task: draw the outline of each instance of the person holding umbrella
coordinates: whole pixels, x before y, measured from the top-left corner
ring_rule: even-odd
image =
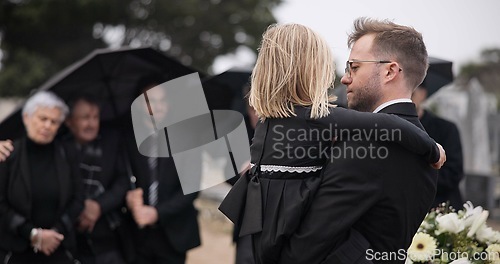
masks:
[[[131,172],[136,180],[133,184],[137,186],[126,194],[126,201],[136,226],[132,231],[136,247],[138,264],[185,264],[187,251],[200,245],[199,227],[197,220],[197,212],[193,203],[198,196],[198,192],[184,195],[174,161],[172,157],[160,157],[152,154],[161,152],[162,145],[159,140],[165,140],[165,133],[163,129],[158,129],[154,135],[148,138],[145,142],[150,148],[151,157],[146,157],[140,153],[133,134],[127,135],[126,140]],[[161,89],[155,89],[154,87],[166,81],[162,75],[152,74],[141,79],[137,84],[138,94],[147,92],[147,96],[151,109],[135,109],[147,113],[153,113],[158,120],[165,119],[170,109],[166,92]],[[151,117],[141,121],[141,125],[152,128]]]
[[[72,156],[61,142],[54,139],[58,130],[68,112],[68,108],[62,100],[51,92],[42,91],[35,94],[27,100],[23,108],[22,115],[27,135],[13,142],[14,148],[7,159],[0,164],[0,258],[6,263],[74,263],[73,255],[76,244],[74,226],[83,207],[83,197],[81,193],[81,181],[78,170],[69,165],[76,161],[76,157]]]

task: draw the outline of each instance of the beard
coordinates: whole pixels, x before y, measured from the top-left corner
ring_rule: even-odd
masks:
[[[381,86],[379,81],[379,77],[378,72],[374,71],[366,83],[357,88],[352,92],[355,96],[349,100],[348,98],[348,108],[362,112],[372,112],[376,108],[379,101],[382,96],[381,91]]]

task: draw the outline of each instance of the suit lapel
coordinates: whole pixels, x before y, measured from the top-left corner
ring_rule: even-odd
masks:
[[[380,110],[381,113],[386,113],[400,115],[415,117],[418,117],[415,105],[412,103],[408,103],[405,102],[401,103],[396,103],[388,106]]]
[[[380,113],[394,114],[414,124],[418,127],[424,130],[424,129],[418,118],[418,116],[415,105],[412,103],[408,103],[404,102],[402,103],[396,103],[388,106],[380,110]]]

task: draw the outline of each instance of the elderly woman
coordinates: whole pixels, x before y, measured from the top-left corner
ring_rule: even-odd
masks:
[[[72,158],[67,155],[63,146],[54,139],[60,126],[68,112],[68,108],[62,100],[52,93],[44,91],[37,93],[27,100],[22,112],[23,120],[26,130],[26,136],[13,142],[14,150],[4,162],[0,162],[0,257],[3,263],[73,263],[71,251],[74,247],[74,238],[73,227],[76,220],[83,207],[83,201],[80,190],[80,179],[78,175],[78,171],[70,167]]]

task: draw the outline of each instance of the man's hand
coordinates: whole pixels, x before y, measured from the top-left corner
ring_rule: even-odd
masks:
[[[14,149],[13,145],[11,140],[7,140],[3,141],[0,141],[0,162],[2,162],[6,160]]]
[[[158,213],[155,207],[144,205],[141,206],[137,207],[136,206],[135,210],[132,210],[132,214],[135,221],[140,228],[142,228],[148,225],[152,225],[156,223],[158,220]]]
[[[85,231],[92,232],[96,222],[100,218],[101,214],[101,209],[99,204],[95,201],[90,199],[86,199],[85,202],[85,206],[80,216],[80,221],[78,229],[79,231],[83,232]]]
[[[144,205],[143,196],[143,192],[142,188],[138,188],[133,190],[128,191],[126,197],[127,206],[130,210],[134,211],[136,207],[137,208]]]
[[[49,229],[42,229],[39,235],[40,237],[41,235],[41,242],[42,240],[40,251],[44,254],[48,256],[52,254],[59,246],[65,237],[61,234],[53,230]]]
[[[143,196],[143,190],[140,188],[134,190],[128,191],[126,197],[127,206],[131,210],[133,218],[139,227],[142,228],[146,226],[155,224],[158,220],[158,213],[155,207],[144,205]]]
[[[438,146],[440,153],[440,159],[435,163],[431,165],[434,169],[439,169],[443,166],[446,161],[446,154],[444,148],[438,143],[435,144]]]

